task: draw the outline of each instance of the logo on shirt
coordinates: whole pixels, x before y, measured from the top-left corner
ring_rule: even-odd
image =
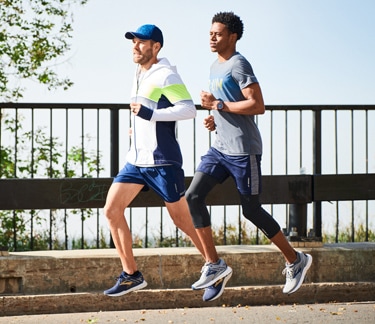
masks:
[[[217,78],[209,80],[209,87],[211,92],[217,91],[218,90],[222,90],[223,88],[223,79],[221,78]]]

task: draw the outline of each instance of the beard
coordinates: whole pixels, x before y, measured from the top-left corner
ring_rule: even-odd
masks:
[[[150,48],[143,53],[139,53],[133,54],[133,61],[138,64],[143,65],[147,63],[151,60],[153,56],[152,49]]]

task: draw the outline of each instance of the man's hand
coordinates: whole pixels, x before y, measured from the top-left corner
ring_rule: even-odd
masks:
[[[201,97],[201,104],[202,108],[208,109],[211,110],[216,108],[214,107],[216,107],[214,103],[215,103],[216,99],[211,93],[203,91],[202,90],[200,95]]]
[[[210,115],[205,118],[204,119],[203,123],[204,127],[206,127],[209,131],[213,131],[217,128],[216,127],[214,119],[214,116]]]
[[[130,107],[133,114],[136,115],[137,115],[141,107],[141,104],[139,103],[130,103]]]

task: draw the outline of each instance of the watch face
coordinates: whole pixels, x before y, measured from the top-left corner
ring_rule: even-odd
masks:
[[[224,105],[222,101],[219,101],[217,104],[217,109],[219,110],[223,109]]]

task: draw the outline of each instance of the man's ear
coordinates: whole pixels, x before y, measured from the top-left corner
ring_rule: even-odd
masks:
[[[155,51],[159,52],[161,48],[161,44],[159,42],[156,42],[153,44],[154,50],[157,50]]]
[[[235,44],[237,41],[238,36],[237,33],[231,33],[230,36],[231,39]]]

